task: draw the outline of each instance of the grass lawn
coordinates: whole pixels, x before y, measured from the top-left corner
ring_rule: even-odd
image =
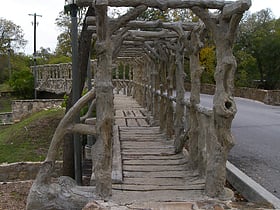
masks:
[[[11,104],[13,99],[10,97],[0,97],[0,113],[5,112],[10,112],[12,111]]]
[[[51,110],[46,110],[36,113],[22,121],[13,125],[0,127],[0,163],[8,163],[24,161],[40,161],[44,160],[54,132],[57,126],[64,114],[64,109],[49,109]]]
[[[1,97],[0,95],[0,113],[5,112],[11,112],[12,108],[11,107],[12,100],[16,98],[12,97],[6,96],[2,97],[4,96]],[[3,83],[5,84],[0,84],[0,92],[7,92],[12,91],[11,87],[7,84]]]

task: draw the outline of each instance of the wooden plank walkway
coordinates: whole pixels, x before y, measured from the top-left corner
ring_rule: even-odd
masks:
[[[122,183],[117,184],[113,184],[113,200],[119,203],[153,202],[176,201],[185,201],[200,200],[205,198],[204,191],[205,180],[200,178],[197,173],[191,169],[187,159],[183,154],[175,154],[174,150],[173,141],[167,140],[166,135],[159,131],[159,127],[154,127],[150,126],[146,119],[146,115],[147,111],[141,107],[133,98],[122,95],[116,94],[114,99],[115,113],[115,123],[118,127],[122,168]]]

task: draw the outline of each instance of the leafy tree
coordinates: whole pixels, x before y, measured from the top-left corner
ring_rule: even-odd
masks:
[[[19,97],[28,98],[32,98],[33,96],[34,83],[34,79],[33,75],[30,70],[29,70],[23,69],[25,70],[14,72],[10,81],[10,85],[14,90]]]
[[[71,51],[71,16],[63,11],[61,11],[56,19],[56,24],[59,29],[61,32],[57,38],[58,42],[56,49],[56,54],[58,55],[62,55],[71,57],[72,52]],[[85,16],[86,11],[87,10],[83,9],[79,11],[78,16],[78,31],[81,32],[82,24],[82,22]]]
[[[64,14],[63,10],[62,12],[59,13],[59,17],[57,18],[56,19],[56,24],[59,29],[61,32],[61,34],[57,37],[58,43],[56,49],[56,54],[61,55],[65,55],[70,56],[71,54],[71,17],[68,15]]]
[[[71,58],[66,56],[60,55],[54,55],[50,57],[48,61],[48,64],[56,64],[63,63],[67,63],[71,62]]]
[[[138,18],[138,20],[147,20],[145,21],[159,20],[159,19],[164,21],[168,21],[169,19],[168,15],[168,11],[164,11],[154,8],[149,8],[141,14]]]
[[[33,75],[30,69],[30,65],[33,63],[32,58],[23,54],[14,54],[11,60],[12,76],[9,82],[10,85],[19,97],[26,98],[32,98],[33,96],[34,82]]]
[[[5,18],[0,18],[0,53],[8,53],[8,50],[11,50],[16,51],[21,48],[22,48],[26,45],[27,41],[23,38],[24,36],[23,31],[20,26],[16,25],[16,24],[9,20],[3,19]]]
[[[40,49],[41,50],[37,51],[36,56],[40,58],[42,61],[42,62],[46,63],[50,58],[52,55],[50,48],[46,48],[40,47]]]
[[[237,66],[238,64],[235,76],[235,85],[239,87],[255,87],[254,81],[255,79],[260,77],[258,71],[256,71],[257,68],[256,63],[256,59],[250,54],[244,51],[240,50],[237,53],[236,51]]]
[[[188,20],[193,21],[198,20],[196,16],[193,14],[191,10],[185,9],[168,9],[164,11],[161,10],[156,8],[149,8],[141,14],[138,18],[138,20],[147,20],[145,21],[159,20],[159,19],[165,22],[172,21],[184,21]]]
[[[252,85],[258,81],[259,87],[267,89],[272,89],[280,87],[279,61],[280,33],[279,35],[280,27],[279,20],[274,19],[270,9],[265,9],[251,15],[247,14],[240,24],[240,28],[235,49],[235,54],[237,58],[238,64],[237,78],[241,80],[236,82],[237,84],[244,85]],[[247,82],[244,83],[244,78],[245,74],[247,78]]]
[[[204,67],[204,71],[202,75],[202,82],[204,83],[208,83],[213,84],[214,82],[214,75],[216,63],[216,59],[215,48],[214,46],[207,46],[200,50],[200,62],[203,67]]]

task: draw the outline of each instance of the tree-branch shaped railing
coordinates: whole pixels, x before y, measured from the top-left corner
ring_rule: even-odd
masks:
[[[96,97],[96,91],[93,89],[84,96],[68,111],[59,124],[53,136],[48,152],[47,156],[39,171],[35,180],[30,190],[27,201],[27,209],[33,210],[34,209],[63,209],[82,208],[93,198],[95,190],[94,188],[82,188],[76,185],[75,181],[69,177],[60,177],[56,182],[52,178],[52,173],[54,170],[56,158],[58,157],[59,150],[64,138],[67,133],[76,133],[85,134],[96,135],[96,129],[93,125],[79,124],[75,124],[73,119],[76,115],[80,113],[80,110]]]

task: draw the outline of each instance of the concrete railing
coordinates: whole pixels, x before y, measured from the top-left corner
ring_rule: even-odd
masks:
[[[251,88],[241,87],[236,87],[234,93],[236,98],[237,97],[238,97],[250,99],[262,102],[269,105],[280,105],[280,90],[267,90]],[[207,84],[202,84],[201,87],[201,93],[213,95],[215,91],[215,85]],[[185,83],[185,87],[186,91],[190,91],[191,86],[190,83]]]
[[[39,65],[35,67],[33,65],[31,68],[33,72],[36,71],[36,77],[35,79],[36,83],[36,87],[35,87],[37,91],[45,91],[58,94],[65,93],[70,93],[72,85],[72,64],[70,63],[63,63],[59,64]],[[96,62],[93,59],[91,62],[91,70],[93,73],[93,69]]]
[[[61,63],[63,64],[40,65],[36,67],[37,74],[36,81],[36,90],[41,91],[45,91],[54,93],[58,94],[63,93],[70,93],[72,85],[72,68],[71,63]],[[280,90],[267,90],[251,88],[245,88],[235,88],[235,96],[238,97],[246,98],[259,101],[271,105],[280,105]],[[207,84],[201,84],[201,93],[214,95],[215,90],[215,85]],[[128,81],[125,80],[125,75],[119,75],[117,72],[117,78],[114,83],[117,90],[123,88],[123,83]],[[190,83],[185,83],[185,87],[186,91],[190,91]],[[92,61],[92,73],[96,61]],[[31,67],[34,72],[35,67]],[[123,76],[124,78],[119,78]]]

